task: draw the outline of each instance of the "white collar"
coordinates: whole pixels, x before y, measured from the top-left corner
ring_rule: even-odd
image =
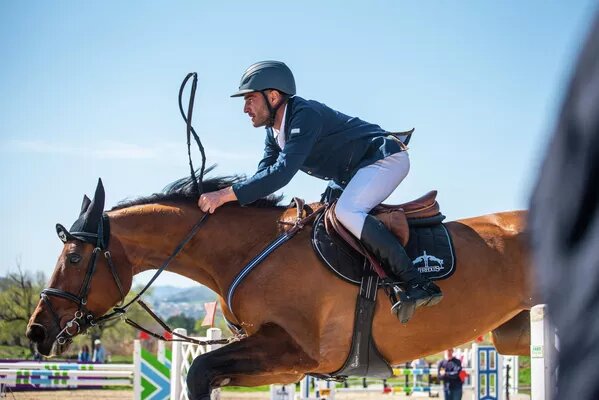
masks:
[[[273,130],[275,138],[278,137],[279,133],[283,131],[283,135],[285,131],[285,124],[287,105],[289,103],[286,103],[285,106],[281,124],[280,129],[281,130],[277,130],[273,125]]]

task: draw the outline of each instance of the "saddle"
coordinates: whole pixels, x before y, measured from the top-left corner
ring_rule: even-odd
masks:
[[[428,224],[432,224],[432,219],[441,217],[439,203],[436,201],[437,191],[433,190],[417,199],[404,204],[394,205],[381,204],[373,209],[371,213],[385,225],[387,229],[393,233],[404,247],[409,243],[410,233],[408,219],[426,219]],[[358,239],[354,236],[340,223],[336,217],[335,212],[336,202],[326,210],[324,218],[326,230],[329,235],[337,234],[341,238],[357,251],[363,255],[368,256]]]

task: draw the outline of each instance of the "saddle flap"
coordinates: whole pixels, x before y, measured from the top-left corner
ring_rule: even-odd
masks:
[[[391,212],[384,212],[376,214],[375,217],[381,221],[386,227],[390,231],[397,237],[401,244],[405,247],[408,243],[410,234],[409,229],[408,221],[404,212],[402,209],[398,209]]]
[[[412,219],[413,218],[426,218],[438,215],[440,212],[440,206],[436,200],[437,192],[436,190],[432,190],[419,198],[409,202],[397,205],[381,204],[373,209],[373,215],[379,216],[377,215],[379,214],[396,212],[402,210],[406,218]]]
[[[378,219],[385,225],[387,229],[394,233],[402,245],[404,246],[408,243],[409,237],[409,227],[406,217],[401,209],[383,213],[374,216]],[[366,254],[362,246],[358,239],[343,226],[338,220],[335,214],[336,202],[330,206],[325,215],[325,224],[326,230],[329,235],[335,234],[350,245],[353,248],[361,254]]]
[[[355,250],[360,254],[365,255],[362,246],[359,242],[338,220],[335,214],[336,203],[335,201],[325,212],[325,220],[324,218],[326,232],[331,236],[337,235],[339,237],[351,246]]]

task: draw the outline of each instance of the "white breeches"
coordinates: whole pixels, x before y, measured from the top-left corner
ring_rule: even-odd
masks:
[[[336,206],[336,215],[338,220],[359,240],[367,214],[376,206],[389,197],[396,188],[408,174],[410,167],[409,155],[406,150],[391,155],[372,164],[358,170],[345,189],[339,199]]]

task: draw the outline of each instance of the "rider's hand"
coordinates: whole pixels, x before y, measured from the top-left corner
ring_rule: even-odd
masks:
[[[213,192],[205,193],[201,195],[198,201],[198,207],[204,212],[214,213],[215,210],[222,205],[227,202],[237,200],[236,196],[231,187],[229,187]]]

